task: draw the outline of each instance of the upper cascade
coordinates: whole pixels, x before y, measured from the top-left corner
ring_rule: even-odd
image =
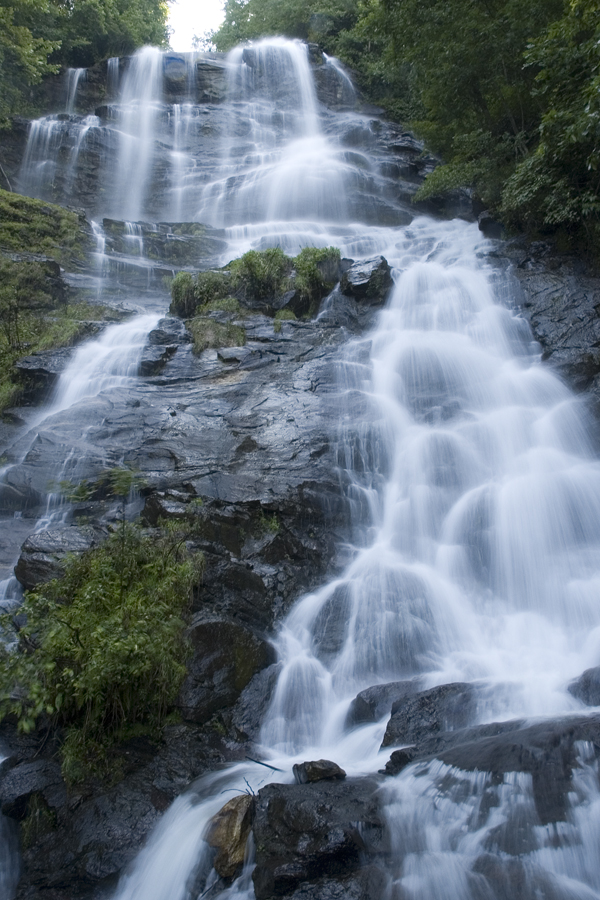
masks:
[[[348,224],[403,225],[412,219],[409,203],[421,180],[423,164],[415,163],[422,148],[413,138],[397,149],[411,155],[411,166],[390,167],[388,146],[382,138],[382,120],[358,112],[356,95],[349,78],[337,61],[298,41],[272,38],[233,49],[228,55],[205,53],[174,54],[146,46],[127,59],[111,59],[103,66],[101,92],[85,70],[68,70],[63,94],[64,110],[32,122],[17,184],[20,192],[43,199],[85,208],[90,217],[152,222],[199,222],[219,228],[235,229],[234,240],[243,231],[248,245],[267,246],[277,243],[289,252],[306,244],[325,245],[332,242],[331,227],[346,229]]]

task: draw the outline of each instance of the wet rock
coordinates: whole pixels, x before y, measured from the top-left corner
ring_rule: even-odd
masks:
[[[189,503],[190,497],[183,492],[175,491],[169,491],[167,492],[154,492],[147,498],[141,515],[144,521],[151,526],[156,526],[160,519],[176,519],[183,520],[189,517]]]
[[[347,727],[379,721],[385,715],[390,713],[393,705],[397,705],[418,692],[418,682],[408,680],[377,685],[360,692],[352,702],[348,711],[346,722]]]
[[[489,210],[485,210],[479,214],[477,221],[478,221],[478,228],[487,238],[501,240],[504,236],[504,228],[502,224],[494,218]]]
[[[393,284],[390,267],[384,257],[378,256],[372,258],[356,262],[342,275],[340,287],[342,293],[348,294],[361,302],[373,305],[380,305],[384,303]]]
[[[232,711],[231,721],[238,740],[258,740],[264,718],[269,708],[275,686],[282,667],[282,663],[275,663],[260,672],[256,673],[242,692]]]
[[[570,684],[568,689],[571,694],[587,706],[596,706],[600,705],[600,667],[596,667],[588,669],[577,679]]]
[[[59,350],[44,351],[22,358],[15,363],[16,379],[23,389],[23,404],[37,405],[48,399],[56,386],[60,376],[68,364],[73,354],[73,348],[63,348]]]
[[[196,95],[198,103],[221,103],[227,98],[227,68],[224,55],[211,53],[202,55],[196,63]]]
[[[378,782],[373,779],[347,779],[343,781],[325,781],[314,784],[292,785],[271,784],[262,789],[257,796],[253,830],[256,847],[256,866],[253,877],[257,900],[263,900],[292,893],[304,882],[316,882],[327,877],[344,879],[359,871],[360,867],[384,852],[383,823],[377,799]]]
[[[399,701],[392,705],[392,713],[382,743],[382,747],[398,744],[410,744],[417,743],[433,733],[449,731],[467,726],[473,719],[476,711],[475,690],[470,683],[453,683],[436,687]]]
[[[250,834],[254,810],[254,796],[247,794],[243,794],[229,800],[211,820],[208,827],[206,838],[208,844],[218,851],[213,863],[214,868],[221,877],[228,879],[234,878],[243,865],[247,841]]]
[[[274,662],[274,650],[269,643],[233,620],[199,613],[195,616],[189,629],[189,636],[192,644],[193,654],[177,704],[185,719],[198,723],[209,721],[214,712],[234,704],[254,674]]]
[[[390,776],[395,776],[418,757],[418,751],[414,748],[404,748],[399,750],[394,751],[385,766],[381,773]]]
[[[341,780],[346,778],[346,772],[335,762],[328,760],[321,759],[313,761],[307,761],[293,766],[293,772],[295,780],[297,784],[304,784],[327,780]]]
[[[21,763],[10,769],[7,774],[0,778],[0,806],[3,815],[20,820],[26,817],[29,811],[29,802],[33,795],[41,795],[49,808],[59,808],[66,802],[66,786],[62,778],[60,765],[54,761],[42,759],[38,759]]]
[[[314,642],[316,654],[321,658],[325,659],[339,652],[342,648],[346,638],[349,618],[351,611],[351,597],[348,585],[342,584],[337,587],[325,601],[316,618],[314,628]]]
[[[14,571],[17,578],[26,590],[30,590],[41,584],[61,576],[63,572],[63,563],[68,554],[80,554],[100,544],[109,535],[106,530],[97,526],[87,525],[78,526],[72,525],[63,525],[31,535],[24,543]]]
[[[386,896],[386,890],[388,883],[388,878],[383,870],[375,865],[363,866],[357,873],[345,878],[337,878],[333,877],[325,878],[309,883],[302,884],[288,896],[289,900],[369,900]]]

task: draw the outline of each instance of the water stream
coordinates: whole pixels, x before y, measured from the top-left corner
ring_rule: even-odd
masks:
[[[250,248],[279,244],[289,254],[306,245],[339,247],[343,255],[358,258],[381,252],[394,268],[396,285],[372,332],[347,344],[339,366],[339,391],[348,397],[348,414],[339,427],[350,497],[370,515],[357,531],[356,547],[347,570],[296,604],[275,637],[282,668],[256,753],[284,772],[272,780],[292,780],[292,764],[307,759],[335,759],[351,776],[378,771],[390,756],[379,749],[387,721],[347,729],[348,707],[360,689],[417,676],[423,688],[462,680],[477,684],[477,722],[555,716],[583,708],[566,690],[569,680],[600,660],[600,466],[589,437],[585,408],[541,362],[526,323],[511,310],[511,281],[487,262],[488,245],[473,224],[414,218],[394,191],[375,150],[349,151],[318,102],[304,46],[275,39],[229,55],[229,92],[219,162],[193,159],[188,144],[200,116],[194,104],[175,105],[163,115],[159,52],[147,48],[136,57],[121,87],[119,166],[107,209],[135,223],[148,207],[157,141],[170,128],[168,189],[162,209],[225,229],[229,259]],[[563,900],[599,898],[600,797],[595,756],[582,744],[568,821],[562,827],[536,824],[529,775],[518,774],[490,787],[484,774],[457,775],[442,764],[414,764],[386,782],[384,802],[393,850],[386,897],[393,900],[489,900],[497,899],[475,861],[492,851],[508,873],[516,858],[497,836],[528,821],[534,838],[517,860],[526,889],[506,897]],[[119,887],[118,900],[196,900],[216,879],[203,835],[209,818],[224,804],[223,791],[265,784],[265,769],[248,762],[210,776],[175,802]],[[94,391],[119,389],[157,316],[111,328],[77,353],[47,414],[58,415]],[[43,197],[62,122],[51,120],[33,127],[21,183]],[[251,849],[243,875],[220,897],[253,897]],[[354,113],[338,113],[341,128],[370,128],[369,120]],[[80,121],[83,145],[99,123]],[[141,232],[131,225],[130,239],[142,253]],[[352,419],[355,408],[366,410],[361,424]],[[441,789],[453,777],[457,787]]]

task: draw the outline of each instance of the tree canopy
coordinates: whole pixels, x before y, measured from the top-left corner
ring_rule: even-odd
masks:
[[[137,47],[147,44],[166,46],[168,41],[167,24],[168,9],[166,0],[0,0],[0,125],[13,113],[27,111],[30,87],[41,81],[44,76],[56,72],[61,65],[74,66],[88,66],[108,57],[132,53]]]

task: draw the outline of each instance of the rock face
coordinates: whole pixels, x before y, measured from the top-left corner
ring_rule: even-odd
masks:
[[[382,747],[398,744],[411,744],[419,742],[422,738],[436,732],[446,732],[458,728],[463,728],[473,720],[476,711],[475,688],[469,683],[455,683],[440,686],[394,702],[391,709],[391,715],[382,743]]]
[[[497,256],[504,267],[509,261],[512,273],[521,290],[519,305],[542,349],[543,358],[578,392],[588,392],[594,414],[600,416],[600,355],[598,349],[600,338],[600,320],[597,313],[600,303],[600,278],[579,260],[558,255],[546,244],[514,241],[498,249]]]
[[[253,829],[256,846],[256,867],[252,876],[257,900],[266,900],[278,896],[296,896],[295,891],[303,885],[306,897],[319,896],[312,893],[312,885],[325,877],[331,891],[330,877],[338,882],[356,874],[365,862],[375,860],[384,853],[383,824],[376,794],[378,783],[372,779],[347,779],[343,781],[331,781],[299,785],[269,785],[258,792]]]
[[[347,727],[378,721],[392,711],[392,707],[399,708],[403,702],[418,692],[418,682],[412,680],[396,682],[380,685],[376,685],[361,692],[357,696],[352,702],[347,715],[346,723]]]
[[[100,544],[107,536],[106,530],[92,525],[83,526],[67,525],[53,528],[31,535],[24,543],[15,570],[15,575],[25,589],[29,590],[62,574],[62,565],[67,555],[81,553]]]
[[[232,706],[255,674],[274,662],[274,652],[269,644],[248,629],[233,621],[200,613],[194,617],[189,632],[194,654],[188,666],[187,676],[181,689],[178,704],[184,718],[200,724],[208,721],[214,713],[220,709]]]
[[[568,689],[571,694],[587,706],[596,706],[600,705],[600,667],[596,667],[588,669],[577,679],[570,684]]]

